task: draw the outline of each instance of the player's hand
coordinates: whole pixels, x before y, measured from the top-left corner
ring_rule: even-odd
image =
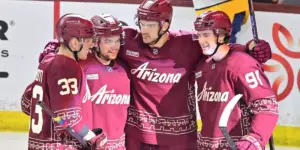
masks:
[[[47,54],[51,53],[55,53],[57,48],[59,47],[59,42],[56,40],[51,40],[53,41],[48,42],[45,47],[44,50],[40,53],[39,58],[39,63],[42,62],[42,61]]]
[[[248,135],[244,136],[238,143],[237,141],[237,149],[240,150],[263,150],[263,149],[259,141],[253,136]]]
[[[96,136],[89,141],[91,146],[91,150],[104,150],[106,146],[107,142],[107,137],[106,135],[101,128],[97,128],[92,130],[95,134]]]
[[[251,54],[258,62],[263,63],[264,63],[270,59],[271,59],[272,55],[272,53],[269,43],[263,40],[259,40],[259,42],[255,45],[254,41],[252,40],[250,40],[246,45],[248,50],[251,51]]]

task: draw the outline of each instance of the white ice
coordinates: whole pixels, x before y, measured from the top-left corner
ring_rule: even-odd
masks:
[[[0,149],[3,150],[26,150],[27,148],[27,143],[28,135],[27,133],[9,132],[0,132]],[[279,147],[274,148],[277,150],[300,150],[300,148],[295,148]],[[269,150],[268,148],[265,150]]]

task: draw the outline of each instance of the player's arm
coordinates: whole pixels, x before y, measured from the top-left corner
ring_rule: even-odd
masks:
[[[263,72],[261,68],[258,63],[253,65],[249,64],[243,65],[239,70],[235,72],[234,86],[238,94],[243,94],[243,99],[246,103],[251,113],[253,114],[252,119],[250,133],[246,136],[239,142],[240,146],[244,147],[247,143],[253,146],[259,142],[258,146],[264,147],[272,134],[277,122],[278,118],[278,107],[275,95],[271,88],[268,80],[266,76]]]
[[[54,40],[49,41],[44,48],[44,50],[40,53],[39,58],[39,63],[41,63],[45,57],[47,55],[51,53],[56,53],[56,51],[59,47],[59,43],[58,41],[54,39]]]
[[[62,65],[56,68],[52,66],[51,71],[48,71],[47,77],[47,81],[49,90],[50,102],[52,111],[59,116],[60,116],[78,133],[88,141],[96,135],[89,129],[87,125],[87,121],[90,121],[87,115],[86,115],[90,109],[83,109],[85,104],[82,103],[82,98],[84,98],[80,95],[81,89],[82,79],[82,75],[81,70],[79,66],[67,65]],[[58,123],[58,128],[64,129]]]
[[[49,89],[50,102],[52,110],[55,114],[62,117],[65,121],[67,123],[73,128],[75,132],[79,134],[84,140],[89,141],[92,150],[95,149],[104,149],[107,142],[107,138],[105,133],[99,128],[94,129],[90,130],[87,124],[88,121],[92,121],[92,112],[91,108],[88,102],[82,103],[85,97],[86,99],[85,91],[80,91],[83,90],[80,86],[87,83],[82,79],[82,71],[79,66],[73,65],[68,65],[64,64],[55,69],[53,66],[47,75],[47,81]],[[64,127],[56,123],[56,127],[59,127]],[[84,94],[79,95],[84,92]]]
[[[119,55],[118,53],[118,58],[120,58],[125,61],[127,61],[127,57],[126,52],[127,51],[125,47],[128,45],[131,45],[128,43],[131,43],[133,39],[137,37],[138,33],[139,32],[135,29],[131,27],[127,26],[123,26],[122,28],[123,32],[121,39],[123,44],[121,45]]]
[[[31,106],[32,90],[32,88],[34,84],[34,82],[31,83],[31,84],[27,86],[22,96],[21,101],[21,108],[24,113],[29,116],[30,116]]]
[[[121,67],[122,65],[122,67],[125,71],[129,79],[130,79],[130,74],[131,76],[129,64],[125,61],[120,58],[117,58],[116,61]]]

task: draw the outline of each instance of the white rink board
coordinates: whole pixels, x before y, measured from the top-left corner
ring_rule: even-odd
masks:
[[[5,21],[8,25],[8,29],[5,34],[9,40],[0,40],[0,53],[3,50],[8,50],[9,57],[3,57],[0,55],[0,72],[5,71],[9,72],[9,78],[0,78],[0,110],[20,110],[20,101],[21,95],[26,86],[29,82],[33,81],[36,68],[37,69],[39,52],[43,49],[45,43],[53,38],[53,2],[15,1],[0,1],[0,20]]]
[[[272,52],[281,56],[290,64],[294,77],[294,82],[287,86],[293,86],[291,91],[286,98],[279,102],[279,113],[280,115],[278,124],[282,125],[295,126],[300,126],[300,86],[299,88],[296,81],[300,82],[297,78],[298,73],[300,69],[300,47],[299,43],[300,37],[300,32],[299,28],[300,20],[300,14],[277,13],[259,12],[255,12],[258,31],[258,35],[260,39],[263,39],[269,42],[272,49]],[[283,26],[290,32],[293,38],[294,45],[288,46],[287,41],[283,34],[279,32],[279,38],[283,45],[292,52],[296,52],[298,56],[297,58],[293,58],[289,57],[280,51],[278,47],[276,46],[272,32],[274,30],[277,35],[277,30],[273,29],[275,23],[281,24]],[[285,77],[282,83],[279,87],[278,94],[280,94],[286,89],[287,85],[288,75],[286,71],[283,66],[279,62],[274,60],[271,60],[266,63],[272,65],[276,65],[280,66],[280,71],[274,72],[266,72],[271,84],[272,85],[277,77],[281,76],[281,75]],[[252,29],[250,23],[248,19],[248,24],[242,27],[242,32],[239,33],[238,43],[246,43],[249,37],[252,37]]]

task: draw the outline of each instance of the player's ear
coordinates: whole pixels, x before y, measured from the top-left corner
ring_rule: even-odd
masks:
[[[224,43],[225,35],[219,35],[218,43],[219,42],[220,43]]]
[[[220,43],[224,43],[225,41],[226,34],[224,30],[220,30],[219,32],[219,36],[218,41]]]
[[[80,45],[78,39],[73,37],[69,40],[69,48],[70,46],[71,50],[75,50],[78,49],[79,45]]]
[[[170,25],[168,21],[165,21],[162,26],[162,28],[161,32],[165,32],[169,27],[169,25]]]

